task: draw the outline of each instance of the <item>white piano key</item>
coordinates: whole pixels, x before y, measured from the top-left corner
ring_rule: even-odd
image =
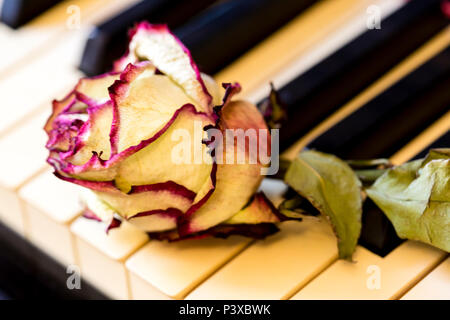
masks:
[[[293,299],[372,299],[396,299],[437,265],[446,254],[442,251],[418,242],[406,241],[383,258],[361,247],[357,248],[353,258],[354,262],[339,260],[322,273],[296,294]]]
[[[130,299],[137,300],[172,300],[170,297],[164,294],[160,291],[156,289],[147,281],[136,274],[132,272],[129,272],[129,277],[130,295]]]
[[[318,218],[310,217],[305,217],[302,222],[293,221],[280,224],[281,232],[262,241],[257,241],[238,256],[226,265],[187,296],[187,299],[269,299],[287,299],[332,263],[337,257],[337,241],[328,223]]]
[[[11,69],[8,74],[1,78],[0,87],[0,94],[2,97],[2,107],[8,110],[8,116],[0,118],[0,134],[11,128],[21,120],[30,115],[38,109],[46,107],[50,111],[50,103],[55,97],[62,98],[62,96],[58,96],[60,92],[69,92],[82,75],[75,67],[80,58],[84,43],[87,38],[89,30],[84,24],[80,30],[73,30],[70,36],[65,37],[46,50],[44,54],[28,63],[20,64]],[[103,1],[102,10],[98,10],[89,21],[96,21],[104,16],[108,13],[112,14],[127,4],[137,0],[127,0],[123,2],[114,1],[107,4]]]
[[[47,136],[43,129],[46,120],[50,112],[41,112],[31,119],[22,124],[22,126],[6,135],[0,139],[0,149],[3,156],[0,159],[0,185],[10,189],[13,189],[22,184],[23,182],[45,166],[46,157],[48,153],[45,148],[45,144],[47,140]],[[5,115],[9,114],[6,110]]]
[[[47,55],[42,59],[36,60],[29,64],[25,68],[21,68],[16,72],[12,72],[7,78],[0,82],[0,94],[2,97],[2,106],[3,110],[7,110],[7,116],[0,118],[0,133],[11,128],[16,123],[40,107],[46,107],[47,110],[51,110],[51,100],[56,97],[61,92],[70,90],[69,88],[75,85],[81,73],[72,70],[71,66],[60,60],[65,56],[68,61],[74,61],[79,44],[76,38],[71,38],[49,51]]]
[[[121,9],[126,5],[136,2],[138,0],[113,0],[71,0],[60,3],[46,11],[30,22],[16,30],[11,29],[5,25],[0,25],[0,43],[2,43],[2,49],[0,52],[0,74],[7,72],[14,72],[12,65],[19,62],[26,63],[30,60],[48,50],[51,50],[57,41],[66,41],[67,37],[78,32],[79,27],[84,27]],[[79,21],[80,26],[76,26]]]
[[[131,285],[131,290],[133,299],[144,299],[158,297],[162,294],[175,299],[182,299],[194,288],[245,248],[251,240],[240,237],[232,237],[226,240],[220,239],[211,239],[189,240],[175,243],[171,243],[156,241],[151,241],[127,260],[126,265],[134,279]]]
[[[401,298],[403,300],[450,300],[450,258],[446,258],[443,262],[416,285]]]
[[[109,297],[116,299],[129,299],[129,284],[127,271],[124,263],[127,258],[146,243],[149,240],[146,234],[127,222],[123,222],[120,228],[113,229],[106,233],[106,224],[80,217],[73,222],[71,226],[71,231],[76,237],[75,241],[78,258],[78,263],[81,269],[81,276],[87,280]]]
[[[25,236],[25,224],[21,206],[19,198],[15,192],[7,189],[0,189],[0,203],[3,205],[0,209],[0,221],[5,224],[11,229],[20,235]]]
[[[19,199],[16,190],[31,177],[44,167],[47,152],[44,147],[46,140],[46,135],[42,128],[48,114],[44,113],[40,113],[34,118],[27,121],[17,130],[11,132],[0,139],[0,148],[2,155],[0,158],[0,203],[3,205],[0,209],[0,219],[9,226],[21,235],[25,235],[24,221]],[[5,116],[9,113],[5,111]]]
[[[19,194],[24,203],[24,212],[27,223],[26,228],[28,239],[38,247],[42,249],[58,261],[64,265],[72,264],[76,263],[76,254],[74,251],[74,242],[73,237],[70,231],[70,223],[79,215],[82,210],[78,195],[79,191],[81,187],[59,180],[52,174],[52,170],[46,170],[19,190]]]

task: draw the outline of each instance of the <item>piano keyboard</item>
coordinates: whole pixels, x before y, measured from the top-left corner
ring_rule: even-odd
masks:
[[[336,239],[329,225],[319,217],[305,217],[302,222],[286,222],[280,226],[281,232],[264,240],[255,241],[243,238],[189,240],[177,243],[150,241],[147,235],[126,222],[106,235],[104,224],[80,217],[82,209],[78,199],[79,187],[57,180],[46,165],[45,134],[42,129],[53,98],[63,96],[85,72],[92,74],[101,72],[111,62],[100,58],[114,41],[103,45],[91,30],[105,30],[116,37],[123,36],[123,21],[131,25],[138,8],[147,8],[138,17],[154,17],[154,7],[134,0],[65,0],[54,4],[49,9],[31,13],[35,18],[28,22],[24,19],[15,31],[0,23],[0,92],[4,114],[0,121],[0,192],[0,222],[62,266],[75,265],[80,267],[82,278],[108,298],[121,299],[450,299],[450,259],[445,252],[414,241],[404,241],[382,256],[363,243],[358,246],[353,263],[338,260]],[[440,10],[441,0],[321,0],[317,1],[299,1],[295,17],[285,13],[284,19],[265,22],[264,15],[254,14],[255,26],[262,25],[265,31],[256,35],[255,30],[245,30],[254,37],[247,43],[240,38],[233,48],[218,41],[230,22],[251,29],[244,21],[250,14],[244,10],[235,13],[220,9],[224,1],[207,8],[208,0],[182,18],[179,12],[166,11],[167,19],[174,22],[176,32],[192,46],[201,66],[211,71],[218,82],[239,81],[243,88],[242,97],[258,104],[269,92],[272,80],[294,116],[288,120],[299,124],[282,139],[283,157],[292,158],[305,146],[327,146],[328,137],[341,134],[341,128],[350,129],[359,119],[368,120],[364,110],[379,110],[380,105],[387,116],[407,115],[401,103],[416,104],[422,118],[404,117],[401,129],[392,125],[384,127],[376,118],[362,131],[365,142],[349,135],[347,144],[335,145],[333,152],[359,157],[358,151],[372,151],[371,156],[388,156],[396,164],[416,157],[430,147],[450,147],[450,99],[448,95],[450,35],[449,19]],[[282,182],[267,177],[260,188],[276,203],[280,203],[288,187]],[[381,29],[368,30],[369,6],[380,9],[382,14]],[[217,18],[222,24],[195,38],[190,30],[213,25]],[[374,289],[367,283],[374,272],[380,275],[380,286]],[[278,1],[263,0],[249,5],[263,4],[262,12]],[[210,54],[202,53],[211,39],[215,40]],[[397,101],[390,92],[403,94],[404,101]],[[219,50],[223,52],[219,60],[210,55]],[[435,102],[427,99],[441,92]],[[435,63],[443,67],[433,69]]]

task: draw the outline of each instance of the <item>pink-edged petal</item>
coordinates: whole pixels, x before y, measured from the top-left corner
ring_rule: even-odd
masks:
[[[105,222],[110,222],[115,213],[125,219],[138,216],[144,216],[144,213],[150,213],[150,212],[170,210],[182,213],[191,205],[194,195],[185,190],[180,190],[184,187],[171,183],[150,187],[127,194],[123,193],[119,190],[106,187],[104,191],[96,190],[97,191],[85,190],[82,194],[82,200],[85,205],[89,209],[101,220]]]
[[[211,96],[212,100],[212,104],[213,106],[217,106],[221,104],[222,102],[222,96],[223,98],[225,92],[224,91],[212,77],[206,74],[202,73],[201,72],[201,77],[206,87],[208,92]]]
[[[171,230],[176,229],[177,225],[177,221],[179,217],[183,214],[179,209],[170,208],[166,210],[155,210],[138,214],[128,219],[128,221],[132,224],[145,232],[159,232]]]
[[[261,171],[264,166],[258,160],[257,155],[253,154],[255,150],[249,148],[249,144],[245,142],[244,146],[233,143],[234,139],[224,146],[215,143],[214,147],[217,164],[217,171],[215,189],[201,205],[196,205],[187,212],[186,218],[179,227],[179,231],[182,236],[203,231],[226,221],[243,208],[249,201],[256,191],[263,177]],[[259,130],[268,130],[263,118],[254,105],[243,101],[229,102],[232,95],[238,89],[228,86],[227,95],[224,99],[224,106],[217,109],[219,120],[219,128],[224,133],[229,129],[240,129],[244,130],[251,129],[255,131],[255,137],[259,139]],[[262,149],[267,152],[266,148],[270,146],[270,136],[267,131],[265,137],[268,141],[264,141]],[[256,161],[252,163],[252,156]],[[244,159],[243,163],[238,161]]]
[[[83,217],[87,219],[92,220],[99,222],[103,222],[102,221],[92,210],[86,208],[83,212],[82,215]]]
[[[116,72],[110,72],[98,76],[80,79],[78,83],[75,88],[74,92],[79,100],[91,106],[105,103],[107,101],[110,99],[108,89],[114,82],[120,78],[120,73]]]
[[[263,193],[257,193],[254,197],[251,203],[228,220],[221,224],[199,232],[187,234],[180,234],[178,230],[158,231],[148,232],[151,239],[159,240],[178,241],[188,239],[196,239],[208,237],[227,238],[233,235],[238,235],[258,239],[263,239],[279,231],[277,224],[284,221],[291,220],[301,220],[301,217],[288,217],[280,213],[267,198]]]
[[[153,25],[146,22],[142,22],[135,28],[129,48],[130,54],[135,56],[140,60],[148,60],[152,62],[159,71],[166,75],[186,91],[188,95],[199,104],[200,111],[211,113],[211,97],[206,88],[199,71],[191,56],[190,52],[181,42],[177,37],[172,34],[166,25]]]
[[[74,93],[70,93],[70,94],[60,101],[56,100],[53,100],[52,105],[52,113],[49,117],[45,124],[44,129],[47,133],[48,135],[53,129],[57,129],[54,125],[54,120],[62,113],[68,109],[76,103],[76,97]]]
[[[212,170],[209,178],[204,184],[197,194],[193,206],[189,210],[186,215],[187,216],[185,220],[187,221],[190,216],[206,203],[213,193],[216,187],[217,165],[216,161],[214,161]],[[214,115],[215,125],[212,124],[204,129],[214,129],[221,130],[219,126],[219,115],[220,111],[231,99],[234,95],[239,93],[241,89],[240,85],[237,83],[233,84],[222,84],[225,91],[224,95],[222,99],[222,103],[217,105],[215,108],[215,117]],[[214,160],[215,151],[214,148],[219,147],[221,142],[214,141],[214,138],[208,137],[209,138],[204,140],[205,145],[207,145]]]
[[[84,165],[91,160],[93,153],[96,153],[100,159],[106,160],[110,158],[111,154],[111,146],[109,140],[109,134],[113,119],[114,113],[113,105],[110,101],[106,103],[95,107],[89,108],[88,109],[89,118],[83,126],[79,130],[75,147],[70,154],[62,155],[63,160],[66,160],[76,166],[80,166]]]
[[[152,143],[130,156],[121,163],[118,169],[116,180],[123,190],[127,190],[130,186],[145,185],[157,183],[168,180],[173,181],[197,193],[202,189],[202,187],[209,178],[212,170],[212,159],[209,153],[208,147],[201,142],[205,133],[202,129],[211,123],[211,119],[202,113],[198,113],[193,106],[187,105],[178,111],[177,116],[166,131]]]
[[[120,215],[125,218],[128,218],[140,213],[156,210],[165,210],[169,208],[174,208],[183,212],[185,212],[190,206],[192,202],[191,197],[186,197],[178,192],[173,190],[172,188],[164,188],[162,186],[160,190],[155,188],[151,190],[143,192],[126,194],[121,192],[109,192],[95,191],[95,194],[112,208]]]
[[[231,218],[224,222],[224,224],[249,224],[272,223],[277,223],[292,219],[285,216],[276,209],[263,193],[257,193],[254,198],[249,205],[233,216]],[[298,220],[302,220],[299,217]]]
[[[145,148],[156,148],[151,145],[155,143],[169,130],[179,117],[185,119],[182,121],[178,121],[179,124],[185,125],[187,120],[191,121],[198,120],[199,124],[206,123],[210,123],[210,118],[202,113],[197,112],[192,105],[185,105],[176,111],[172,117],[164,127],[152,137],[139,143],[137,146],[131,147],[118,154],[113,155],[109,160],[102,160],[100,154],[96,152],[92,155],[89,161],[82,165],[75,165],[64,161],[57,157],[52,153],[48,161],[62,175],[94,182],[106,181],[113,182],[126,192],[128,192],[131,185],[144,185],[164,182],[172,179],[171,177],[179,177],[180,171],[173,172],[169,172],[167,176],[159,175],[160,179],[154,179],[152,172],[157,173],[159,166],[171,171],[167,163],[161,163],[157,161],[146,165],[150,171],[141,172],[138,167],[132,168],[136,165],[140,165],[138,161],[145,161],[140,157],[146,155]],[[200,185],[199,179],[208,176],[212,169],[210,164],[203,162],[192,167],[190,173],[196,173],[191,177],[187,177],[185,172],[184,177],[194,185]],[[118,170],[124,164],[124,171],[134,170],[143,176],[137,176],[134,181],[132,175],[128,176],[123,179],[118,175]],[[134,183],[143,177],[148,177],[151,181],[140,180],[141,183]],[[135,158],[128,159],[139,152],[144,151]],[[183,179],[177,178],[177,182],[184,185]],[[172,134],[167,134],[166,139],[172,140]],[[155,155],[150,156],[163,156],[159,150]],[[198,172],[203,172],[203,175],[197,176]],[[168,143],[174,144],[174,141]]]
[[[261,223],[259,224],[246,224],[224,225],[219,225],[203,231],[186,235],[182,235],[176,230],[172,230],[160,232],[149,232],[148,234],[151,239],[162,241],[165,240],[170,242],[174,242],[184,240],[201,239],[211,237],[222,238],[224,239],[234,235],[243,236],[255,239],[263,239],[278,232],[279,228],[273,223]]]
[[[121,226],[122,222],[121,220],[115,217],[113,217],[113,218],[109,224],[108,225],[106,229],[106,233],[108,234],[110,230],[118,228]]]
[[[138,65],[129,65],[122,75],[120,81],[116,81],[110,89],[110,94],[115,106],[116,117],[112,130],[111,137],[114,150],[119,153],[128,148],[136,145],[152,136],[163,127],[172,117],[175,112],[182,106],[186,104],[195,104],[195,101],[189,98],[180,87],[175,84],[166,76],[154,74],[154,68],[151,63],[145,62]]]

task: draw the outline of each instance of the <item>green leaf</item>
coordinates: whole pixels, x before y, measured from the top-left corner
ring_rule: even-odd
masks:
[[[349,165],[335,156],[315,151],[304,151],[293,161],[286,175],[285,179],[288,184],[301,195],[310,201],[312,205],[329,218],[338,238],[338,246],[340,258],[351,260],[352,255],[356,247],[361,229],[362,201],[361,194],[361,183]]]
[[[368,195],[386,215],[393,224],[399,237],[424,242],[449,252],[450,248],[450,149],[438,149],[431,151],[426,159],[413,161],[391,169],[378,179],[371,187],[366,190]]]

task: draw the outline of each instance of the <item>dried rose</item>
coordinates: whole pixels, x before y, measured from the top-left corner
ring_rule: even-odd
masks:
[[[53,112],[45,127],[49,137],[47,147],[50,152],[48,162],[55,168],[55,175],[61,179],[86,187],[90,191],[84,196],[86,216],[107,222],[110,228],[119,226],[121,220],[127,220],[156,238],[173,240],[210,235],[223,237],[233,234],[242,234],[260,238],[277,231],[275,223],[288,219],[279,213],[262,194],[255,194],[262,179],[262,170],[269,162],[261,160],[260,153],[270,158],[270,135],[263,118],[254,105],[244,101],[232,101],[232,97],[241,90],[239,84],[225,84],[225,98],[220,97],[221,91],[213,79],[199,72],[188,51],[166,26],[141,23],[132,31],[129,52],[115,64],[115,71],[97,77],[81,79],[72,92],[64,100],[53,102]],[[228,132],[253,133],[258,143],[256,149],[244,142],[252,137],[243,135],[244,143],[240,143],[239,133],[228,138]]]

